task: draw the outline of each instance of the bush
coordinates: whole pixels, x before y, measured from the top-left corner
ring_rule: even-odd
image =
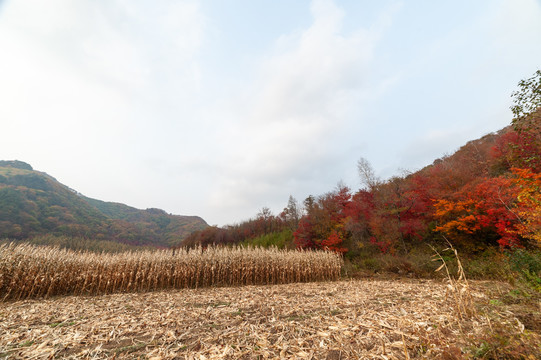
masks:
[[[508,281],[509,280],[510,269],[504,254],[498,248],[488,248],[483,252],[474,256],[465,257],[464,265],[464,270],[469,279],[479,279],[502,280]]]
[[[272,247],[276,247],[280,249],[292,248],[293,240],[293,233],[291,229],[286,229],[280,232],[275,232],[250,239],[244,241],[242,245],[267,248]]]
[[[507,258],[511,269],[520,275],[520,280],[533,289],[541,293],[541,251],[529,251],[522,249],[517,249],[507,253]]]

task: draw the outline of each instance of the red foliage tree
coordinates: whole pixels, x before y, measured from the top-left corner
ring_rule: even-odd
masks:
[[[504,177],[496,178],[485,178],[475,183],[469,184],[449,199],[438,199],[435,203],[435,216],[439,223],[435,230],[456,241],[461,245],[473,250],[483,248],[488,245],[487,242],[495,241],[501,247],[512,247],[521,246],[520,238],[517,234],[517,226],[521,221],[513,210],[517,197],[517,189],[512,184],[512,180]]]
[[[342,246],[343,240],[342,235],[343,237],[343,233],[341,233],[335,230],[333,230],[327,239],[322,240],[321,242],[322,248],[341,253],[344,253],[348,251],[348,249]]]
[[[298,228],[294,233],[295,245],[300,248],[304,248],[327,249],[343,253],[348,250],[343,245],[344,241],[349,235],[344,226],[348,218],[348,211],[351,201],[351,194],[349,189],[345,186],[339,186],[334,192],[328,193],[320,197],[315,201],[310,198],[304,203],[310,202],[306,208],[307,214],[301,218]]]
[[[312,228],[311,220],[309,215],[305,215],[300,219],[297,229],[294,233],[294,243],[297,248],[316,248],[316,245],[314,241],[314,236]]]

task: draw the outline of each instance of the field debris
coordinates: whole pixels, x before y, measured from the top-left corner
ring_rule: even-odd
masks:
[[[12,359],[25,358],[41,359],[58,358],[118,359],[122,358],[177,359],[401,359],[434,358],[462,351],[464,338],[475,337],[489,330],[492,325],[487,317],[479,316],[464,320],[458,320],[445,284],[437,281],[396,280],[392,281],[349,281],[237,287],[218,287],[96,296],[74,296],[41,300],[29,300],[0,303],[0,358]],[[499,320],[508,323],[520,333],[522,324],[511,314],[504,313]],[[474,301],[481,302],[486,300],[482,292],[472,291]]]

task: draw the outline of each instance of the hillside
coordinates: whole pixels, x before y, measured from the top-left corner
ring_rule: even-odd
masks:
[[[363,187],[355,192],[342,184],[322,195],[307,197],[301,204],[291,197],[284,211],[276,215],[263,211],[253,219],[222,228],[210,227],[190,235],[182,244],[188,246],[217,243],[249,243],[317,249],[328,249],[342,253],[348,258],[372,264],[377,253],[406,255],[430,244],[448,240],[466,254],[476,254],[495,249],[536,248],[541,246],[541,201],[539,189],[541,185],[541,109],[531,114],[496,132],[468,142],[452,154],[442,157],[423,169],[384,180],[377,177],[369,162],[363,158],[359,159],[358,168]],[[410,271],[412,266],[405,264],[406,270]]]
[[[35,171],[30,165],[20,161],[0,161],[0,238],[25,239],[42,235],[51,235],[88,238],[95,240],[107,240],[132,245],[146,245],[163,247],[176,245],[193,231],[204,229],[208,226],[204,220],[196,216],[188,216],[170,215],[159,209],[140,210],[123,204],[106,202],[86,197],[60,183],[54,178],[46,173]]]

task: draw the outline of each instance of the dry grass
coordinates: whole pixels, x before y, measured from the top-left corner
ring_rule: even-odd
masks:
[[[448,293],[452,297],[454,304],[457,317],[461,320],[465,320],[477,316],[477,314],[474,306],[469,283],[466,277],[464,269],[457,250],[453,247],[449,241],[445,239],[450,246],[442,251],[449,251],[453,253],[457,264],[457,272],[456,277],[452,275],[444,258],[436,249],[432,247],[435,254],[433,257],[432,261],[441,261],[442,264],[435,270],[437,272],[445,268],[445,272],[447,283]]]
[[[367,359],[452,359],[473,358],[492,344],[487,336],[498,327],[505,326],[505,337],[528,337],[521,322],[510,312],[487,307],[490,300],[482,290],[482,283],[470,283],[474,305],[481,307],[483,315],[468,319],[458,319],[453,298],[448,296],[447,284],[436,281],[396,281],[349,281],[239,287],[172,290],[157,292],[118,294],[97,297],[85,296],[0,303],[0,357],[38,359],[60,358],[95,359],[117,358],[178,359]],[[529,348],[516,348],[518,358],[535,359],[541,352]],[[539,335],[531,341],[539,345]]]
[[[266,284],[281,284],[295,282],[335,280],[339,278],[342,261],[338,254],[327,252],[303,251],[290,251],[274,249],[248,248],[208,248],[204,251],[200,248],[189,251],[184,249],[153,251],[130,252],[115,254],[99,254],[87,252],[77,252],[50,247],[43,247],[9,244],[0,246],[0,300],[15,300],[62,295],[97,295],[121,292],[140,292],[171,288],[195,288],[208,286]]]
[[[236,285],[337,279],[342,261],[332,253],[290,252],[276,250],[215,248],[207,250],[146,252],[102,255],[28,246],[0,246],[0,296],[9,299],[43,297],[59,294],[84,294],[43,300],[21,300],[0,302],[0,359],[116,359],[131,358],[154,359],[428,359],[541,359],[541,336],[538,322],[533,321],[541,312],[531,307],[520,313],[504,303],[506,297],[515,292],[480,282],[466,282],[460,262],[456,279],[448,272],[445,282],[432,280],[352,281],[305,283],[259,286],[196,288],[208,285]],[[87,296],[120,291],[130,293],[98,296]],[[170,290],[149,292],[163,287]]]

